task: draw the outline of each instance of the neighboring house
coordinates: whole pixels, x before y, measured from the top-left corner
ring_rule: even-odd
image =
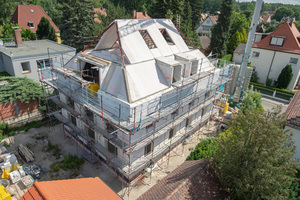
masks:
[[[237,47],[233,53],[233,56],[232,61],[238,64],[241,64],[244,51],[244,50],[246,46],[246,44],[242,43],[240,43]]]
[[[216,23],[217,25],[218,16],[216,15],[214,16],[210,16],[205,19],[196,30],[196,33],[200,36],[206,36],[211,37],[211,30]]]
[[[59,89],[59,96],[52,99],[62,107],[61,113],[54,113],[58,120],[63,121],[64,133],[75,140],[87,151],[102,160],[122,178],[129,182],[136,180],[152,162],[156,163],[208,121],[212,114],[214,98],[219,98],[215,90],[230,79],[230,65],[225,65],[221,68],[215,68],[200,50],[189,48],[184,41],[179,32],[170,19],[124,19],[113,21],[109,27],[103,34],[96,46],[93,50],[83,51],[78,54],[69,62],[64,67],[54,68],[53,73],[54,80],[46,81]]]
[[[293,133],[293,138],[295,143],[296,149],[296,151],[294,155],[294,158],[300,159],[300,91],[297,91],[293,98],[286,109],[284,114],[286,115],[287,119],[285,130],[291,130]]]
[[[280,27],[260,41],[252,45],[252,51],[251,55],[250,60],[255,69],[258,73],[259,78],[259,82],[265,84],[268,78],[276,81],[283,68],[288,64],[292,64],[293,73],[293,77],[287,89],[294,89],[298,84],[300,68],[300,45],[299,41],[300,37],[300,34],[293,21],[289,21],[280,26]]]
[[[151,19],[151,18],[147,13],[147,11],[140,12],[136,12],[136,10],[133,10],[132,15],[130,18],[131,19]]]
[[[44,40],[22,41],[21,37],[20,30],[14,30],[16,43],[5,43],[4,46],[0,46],[0,57],[3,63],[3,65],[0,64],[0,72],[6,71],[8,73],[12,76],[16,76],[21,77],[26,76],[35,80],[39,82],[41,77],[39,77],[41,70],[42,70],[44,77],[51,72],[49,71],[53,65],[57,65],[59,63],[66,63],[69,59],[75,55],[76,49],[65,45],[60,44],[56,42],[48,40]],[[53,56],[49,59],[49,53]],[[64,59],[60,60],[62,54]]]
[[[98,23],[102,23],[102,21],[97,17],[100,15],[102,15],[107,16],[106,9],[102,7],[103,8],[93,8],[94,12],[94,21]]]
[[[207,36],[199,36],[200,44],[202,48],[202,52],[204,53],[209,50],[209,46],[211,41],[209,37]]]
[[[260,22],[264,21],[270,23],[271,21],[271,19],[272,15],[268,14],[266,15],[264,15],[260,16]]]
[[[186,161],[165,177],[143,194],[136,200],[159,200],[173,199],[175,200],[184,199],[207,200],[218,199],[223,200],[230,199],[228,193],[222,190],[221,185],[218,180],[212,167],[208,162],[203,159],[202,160],[190,161]]]
[[[97,177],[93,178],[83,178],[75,179],[59,180],[35,182],[29,189],[19,200],[52,200],[56,199],[71,200],[92,199],[97,200],[95,199],[108,200],[119,200],[123,199],[119,196],[102,181]]]
[[[56,26],[52,20],[41,7],[42,6],[36,5],[18,5],[12,17],[11,22],[14,24],[18,24],[20,28],[26,29],[30,29],[33,33],[36,33],[38,25],[42,17],[43,17],[47,18],[50,22],[50,24],[54,29],[56,33],[58,43],[61,43],[60,32],[59,28]]]

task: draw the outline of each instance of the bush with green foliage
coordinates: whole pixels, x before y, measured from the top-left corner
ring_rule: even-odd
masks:
[[[284,67],[278,77],[277,82],[277,87],[280,88],[286,89],[290,83],[292,79],[293,76],[292,67],[289,63],[285,68]]]
[[[51,169],[55,172],[59,171],[59,169],[64,169],[62,170],[67,171],[69,169],[74,169],[79,170],[82,165],[84,164],[85,160],[82,158],[77,157],[79,156],[69,154],[68,156],[64,157],[64,159],[60,162],[55,162],[50,165],[50,169]]]
[[[266,86],[272,87],[273,83],[273,79],[271,78],[267,78],[266,82]]]
[[[249,90],[245,91],[243,96],[243,100],[240,106],[242,112],[245,113],[250,111],[254,109],[257,109],[263,112],[264,110],[262,104],[262,95],[258,92],[253,90],[253,86],[251,86]]]
[[[19,77],[11,76],[9,77],[5,76],[7,77],[0,77],[0,81],[6,82],[8,83],[0,87],[0,102],[11,102],[18,99],[24,102],[28,103],[31,99],[37,99],[43,97],[43,93],[42,86],[38,83],[32,79],[25,77]]]
[[[251,80],[249,81],[256,83],[258,83],[259,78],[258,75],[257,71],[253,71],[251,76]]]
[[[198,143],[194,151],[191,152],[189,156],[188,156],[186,160],[198,160],[200,159],[213,157],[213,156],[217,149],[218,148],[216,138],[209,138],[207,139],[202,139],[201,138],[200,143]]]
[[[54,29],[51,25],[49,20],[47,19],[48,18],[42,17],[38,25],[36,33],[39,39],[48,39],[53,41],[57,41],[57,37]]]
[[[263,85],[258,83],[250,82],[250,84],[256,86],[266,88],[273,90],[279,91],[285,93],[293,95],[296,93],[285,89],[281,89],[268,86]]]
[[[26,38],[30,40],[36,40],[36,35],[29,29],[24,29],[22,28],[21,32],[21,36],[24,38]]]

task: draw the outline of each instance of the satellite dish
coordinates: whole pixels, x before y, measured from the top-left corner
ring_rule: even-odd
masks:
[[[4,44],[2,40],[0,38],[0,46],[3,46]]]

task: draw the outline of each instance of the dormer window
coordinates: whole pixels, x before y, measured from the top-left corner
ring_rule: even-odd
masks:
[[[270,45],[279,46],[283,46],[283,43],[285,38],[284,37],[272,36],[271,38]]]
[[[164,38],[169,45],[175,45],[175,44],[166,30],[167,29],[159,29]]]
[[[29,20],[28,25],[30,28],[34,28],[34,23],[30,21]]]
[[[145,42],[149,49],[152,49],[157,48],[155,44],[149,34],[147,30],[141,30],[139,31]]]

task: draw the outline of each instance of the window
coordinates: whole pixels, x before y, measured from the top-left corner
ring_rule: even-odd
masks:
[[[117,147],[116,147],[112,144],[109,142],[108,143],[108,151],[113,154],[117,156],[118,155],[118,151]]]
[[[147,31],[148,30],[141,30],[139,31],[145,42],[149,49],[157,48],[155,44]]]
[[[90,129],[92,128],[87,127],[87,133],[91,139],[92,138],[94,141],[95,139],[95,134],[94,130]]]
[[[174,129],[172,129],[174,128],[170,129],[169,134],[169,139],[171,139],[174,135]]]
[[[173,41],[170,36],[166,30],[167,29],[159,29],[167,43],[170,45],[175,45]]]
[[[149,144],[145,146],[144,156],[145,154],[145,156],[149,154],[150,152],[151,154],[152,148],[152,143],[149,143]]]
[[[22,73],[30,73],[31,72],[30,67],[30,63],[28,62],[23,62],[25,63],[21,63],[22,69]]]
[[[191,124],[191,120],[192,122],[191,118],[187,118],[186,120],[186,124],[185,127],[186,127]]]
[[[77,125],[75,115],[74,117],[71,113],[70,115],[72,124],[75,126]]]
[[[74,108],[74,100],[69,97],[67,97],[67,105],[68,105],[72,108]]]
[[[43,60],[37,60],[36,63],[37,61],[37,66],[39,69],[44,68],[52,67],[51,66],[49,59],[45,59]]]
[[[94,113],[90,110],[87,108],[85,108],[85,112],[87,117],[92,121],[94,121]]]
[[[253,55],[252,56],[256,58],[258,58],[260,54],[259,52],[253,52]]]
[[[292,58],[291,56],[289,63],[291,64],[295,64],[296,65],[298,61],[298,58]]]
[[[194,107],[195,103],[195,100],[191,101],[189,104],[189,108],[190,108]]]
[[[281,46],[282,46],[285,38],[283,37],[274,37],[274,36],[271,38],[270,45]]]
[[[28,25],[30,28],[34,28],[34,23],[30,21],[29,20]]]
[[[174,111],[171,115],[172,118],[175,118],[178,114],[178,109]]]

